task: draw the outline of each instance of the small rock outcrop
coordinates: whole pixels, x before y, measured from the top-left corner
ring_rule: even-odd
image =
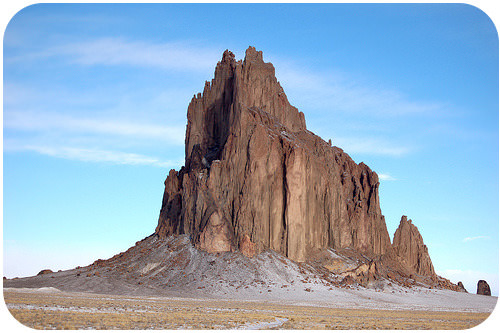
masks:
[[[268,248],[297,261],[305,261],[309,252],[316,249],[349,247],[371,256],[381,255],[392,249],[384,218],[380,210],[378,189],[379,181],[377,174],[363,163],[357,164],[346,153],[307,130],[304,115],[291,105],[275,76],[274,65],[263,61],[262,52],[249,46],[243,61],[236,61],[233,53],[226,50],[216,67],[213,81],[205,83],[204,91],[194,96],[188,107],[185,154],[185,166],[179,171],[171,170],[165,182],[165,190],[156,233],[160,238],[172,235],[189,234],[197,247],[211,253],[239,251],[251,257]]]
[[[43,270],[42,270],[37,274],[38,276],[47,274],[52,273],[53,273],[53,271],[49,269],[45,269]]]
[[[477,286],[477,293],[478,295],[482,295],[491,296],[491,292],[490,287],[486,281],[484,280],[479,280]]]
[[[435,276],[434,268],[428,252],[427,246],[424,243],[421,235],[416,226],[412,224],[412,221],[407,219],[407,216],[402,216],[400,223],[394,235],[393,242],[393,248],[397,256],[401,259],[401,263],[414,272],[420,275],[427,276]]]
[[[464,286],[462,282],[463,281],[459,281],[457,284],[459,288],[459,291],[466,292],[467,294],[467,291]]]

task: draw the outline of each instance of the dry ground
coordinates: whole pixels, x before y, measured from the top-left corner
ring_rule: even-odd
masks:
[[[7,289],[4,293],[5,301],[10,312],[17,320],[28,327],[40,329],[176,329],[270,329],[274,328],[285,329],[464,329],[476,326],[488,317],[490,313],[472,312],[388,310],[335,308],[322,306],[304,305],[300,306],[277,302],[174,298],[160,297],[140,297],[36,290],[31,291]]]

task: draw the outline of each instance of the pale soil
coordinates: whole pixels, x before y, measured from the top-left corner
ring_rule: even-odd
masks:
[[[321,302],[309,302],[309,304],[287,301],[256,301],[178,298],[168,297],[127,296],[66,292],[61,292],[56,289],[10,289],[4,289],[4,296],[7,307],[12,315],[20,322],[29,327],[39,329],[464,329],[476,326],[482,322],[489,316],[488,312],[431,311],[413,310],[384,310],[369,308],[339,308],[332,302],[329,306]]]

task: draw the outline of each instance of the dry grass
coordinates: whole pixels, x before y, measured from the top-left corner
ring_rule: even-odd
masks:
[[[181,328],[190,329],[231,329],[259,323],[255,328],[274,328],[265,323],[276,323],[277,319],[285,322],[273,325],[283,329],[466,329],[477,325],[488,317],[490,313],[474,313],[431,311],[399,311],[356,309],[339,309],[323,307],[285,305],[276,303],[214,300],[200,300],[120,296],[74,293],[48,293],[17,291],[4,291],[5,301],[12,315],[20,322],[29,327],[40,329],[173,329]]]

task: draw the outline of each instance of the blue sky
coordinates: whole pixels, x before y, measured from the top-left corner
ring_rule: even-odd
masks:
[[[46,267],[55,270],[89,264],[98,258],[108,258],[154,232],[161,203],[164,179],[171,168],[179,169],[184,160],[184,138],[187,105],[194,94],[203,90],[204,81],[212,78],[215,65],[226,48],[232,50],[240,60],[249,44],[264,52],[265,61],[273,62],[278,77],[291,103],[305,113],[308,129],[347,151],[357,163],[363,161],[380,175],[381,206],[391,238],[402,215],[407,215],[421,231],[437,272],[455,282],[462,280],[468,290],[474,292],[477,279],[486,279],[498,295],[498,181],[498,35],[488,15],[470,5],[302,5],[298,4],[178,5],[54,5],[33,5],[22,10],[11,19],[4,33],[3,168],[3,270],[6,277],[34,275]]]

